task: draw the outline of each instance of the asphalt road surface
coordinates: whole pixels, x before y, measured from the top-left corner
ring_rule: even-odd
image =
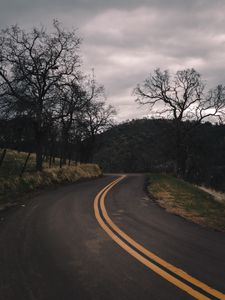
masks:
[[[127,299],[143,300],[148,299],[172,299],[225,299],[225,234],[202,228],[177,216],[168,213],[148,198],[144,190],[145,178],[141,175],[133,175],[125,177],[108,176],[87,182],[61,187],[53,191],[43,192],[38,196],[34,197],[27,206],[10,213],[0,225],[0,300],[66,300],[85,299],[107,300],[116,299],[120,300]]]

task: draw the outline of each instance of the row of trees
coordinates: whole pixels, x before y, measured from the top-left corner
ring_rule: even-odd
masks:
[[[194,132],[200,124],[206,121],[215,122],[223,122],[225,111],[225,86],[219,85],[213,89],[206,90],[206,85],[197,71],[193,69],[178,70],[174,76],[170,72],[157,69],[141,84],[137,86],[134,92],[136,96],[136,101],[142,105],[148,106],[150,114],[160,118],[165,117],[171,119],[173,125],[172,129],[175,140],[175,164],[176,162],[175,172],[178,176],[185,177],[187,172],[187,165],[189,154],[189,141]]]
[[[56,155],[60,157],[60,165],[66,164],[66,160],[76,159],[86,161],[91,161],[96,134],[109,127],[113,122],[112,118],[115,114],[115,109],[111,106],[106,105],[105,101],[104,88],[97,83],[94,74],[88,76],[83,74],[81,70],[80,46],[82,41],[78,36],[76,30],[69,31],[64,29],[56,19],[53,23],[53,31],[49,32],[44,28],[34,28],[28,32],[17,26],[13,26],[1,31],[0,36],[0,120],[1,124],[0,137],[1,146],[14,148],[23,147],[19,150],[35,151],[36,155],[36,170],[42,170],[44,156],[49,156],[49,164]],[[81,157],[73,157],[78,155],[78,151]]]

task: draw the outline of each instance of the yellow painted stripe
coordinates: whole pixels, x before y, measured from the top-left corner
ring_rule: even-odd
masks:
[[[191,295],[197,299],[210,299],[187,285],[152,263],[142,256],[137,252],[130,247],[115,235],[105,223],[102,219],[99,212],[98,205],[99,199],[100,197],[100,205],[102,213],[105,219],[109,226],[134,247],[147,256],[156,262],[187,281],[199,287],[204,290],[208,293],[220,299],[225,299],[225,295],[222,293],[213,289],[205,284],[189,275],[185,272],[179,269],[160,258],[136,242],[125,233],[116,226],[112,221],[108,215],[104,205],[105,197],[108,191],[126,176],[122,176],[109,184],[103,189],[99,192],[95,199],[94,204],[94,208],[96,217],[99,223],[104,230],[108,233],[111,238],[125,250],[138,260],[161,276],[170,282],[177,286]]]
[[[107,222],[111,227],[113,229],[122,237],[126,240],[137,249],[144,254],[169,270],[178,275],[182,278],[188,281],[198,287],[204,290],[208,293],[220,299],[225,299],[225,295],[222,293],[212,288],[200,281],[194,278],[182,270],[174,266],[157,256],[153,253],[148,250],[128,236],[128,235],[118,228],[115,223],[114,224],[108,215],[104,204],[106,194],[114,185],[118,183],[118,181],[114,182],[113,182],[111,186],[106,189],[102,195],[100,203],[101,209],[104,217]],[[125,176],[121,177],[120,178],[121,181],[124,177]]]

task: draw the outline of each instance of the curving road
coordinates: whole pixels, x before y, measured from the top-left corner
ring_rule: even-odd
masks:
[[[144,175],[132,175],[118,180],[118,176],[107,176],[91,181],[76,184],[59,188],[53,191],[44,192],[37,196],[25,207],[10,213],[4,222],[0,224],[0,300],[51,300],[94,299],[99,300],[122,299],[185,299],[225,299],[225,234],[205,229],[166,212],[149,199],[144,191]]]

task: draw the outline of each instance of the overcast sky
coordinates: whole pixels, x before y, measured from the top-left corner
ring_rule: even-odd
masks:
[[[145,116],[147,113],[146,109],[140,109],[134,102],[132,91],[138,82],[142,82],[148,75],[152,71],[158,67],[174,71],[188,67],[193,67],[202,74],[210,86],[225,82],[225,0],[219,0],[114,0],[0,0],[0,28],[16,23],[26,28],[41,24],[48,26],[55,17],[67,28],[79,28],[79,34],[83,39],[82,51],[85,70],[89,71],[94,67],[97,80],[105,86],[108,99],[118,110],[118,121]]]

